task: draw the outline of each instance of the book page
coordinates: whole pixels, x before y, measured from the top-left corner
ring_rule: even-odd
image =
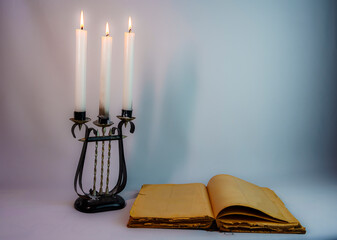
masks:
[[[243,215],[251,217],[258,217],[265,220],[277,222],[283,221],[288,222],[297,222],[297,220],[291,215],[282,202],[269,188],[263,188],[233,176],[223,174],[215,176],[209,181],[207,188],[209,193],[209,197],[212,205],[214,215],[217,218],[236,215]]]
[[[163,184],[143,185],[137,198],[134,203],[130,212],[130,217],[134,219],[156,218],[157,219],[180,219],[203,218],[214,218],[206,187],[200,183],[193,183],[191,184]]]

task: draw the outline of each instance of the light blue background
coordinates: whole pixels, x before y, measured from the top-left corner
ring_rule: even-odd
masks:
[[[125,144],[128,172],[128,191],[138,189],[144,183],[166,183],[207,182],[213,175],[221,173],[231,174],[257,184],[275,189],[281,184],[302,183],[310,193],[310,184],[321,180],[336,185],[336,132],[337,116],[336,108],[337,44],[337,1],[242,1],[92,1],[24,1],[14,0],[0,2],[0,98],[1,126],[0,149],[1,153],[0,182],[1,189],[15,189],[20,188],[59,189],[69,196],[75,197],[72,188],[72,181],[81,147],[71,136],[70,131],[74,102],[75,52],[75,30],[79,24],[79,13],[83,8],[85,16],[85,27],[88,31],[87,114],[94,120],[98,112],[100,38],[104,33],[106,20],[110,23],[111,34],[114,38],[113,47],[111,118],[116,122],[115,115],[119,115],[122,101],[123,59],[124,33],[127,29],[128,15],[132,16],[136,31],[135,60],[134,108],[136,132],[127,138]],[[91,187],[92,161],[88,160],[85,183]],[[116,177],[116,162],[111,174]],[[288,199],[286,190],[282,196]]]

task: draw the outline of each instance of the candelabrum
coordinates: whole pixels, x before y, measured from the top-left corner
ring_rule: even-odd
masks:
[[[122,130],[123,126],[127,127],[128,123],[130,127],[130,133],[135,132],[135,126],[132,121],[136,118],[132,116],[132,110],[122,110],[122,114],[116,117],[120,120],[117,127],[112,127],[113,124],[108,117],[98,116],[98,120],[93,122],[94,125],[101,129],[101,131],[86,125],[91,119],[86,117],[85,112],[74,112],[74,118],[70,118],[74,123],[71,129],[73,137],[76,138],[75,131],[76,127],[78,127],[80,131],[84,125],[85,129],[85,137],[78,140],[83,143],[83,144],[81,153],[75,175],[74,182],[74,187],[75,191],[79,197],[75,200],[74,207],[81,212],[91,213],[121,209],[125,207],[125,200],[118,194],[125,188],[127,180],[127,174],[123,144],[123,140],[126,136],[123,135]],[[95,148],[93,176],[93,185],[87,194],[83,188],[82,181],[83,170],[86,157],[87,149],[90,142]],[[118,141],[119,170],[119,174],[117,182],[113,188],[109,188],[109,182],[111,155],[111,147],[112,143]],[[100,161],[100,181],[98,185],[97,181],[97,169],[98,161]],[[100,156],[98,156],[99,148],[99,144],[101,148]],[[104,167],[106,165],[105,179],[104,176]],[[105,190],[103,186],[105,182]]]

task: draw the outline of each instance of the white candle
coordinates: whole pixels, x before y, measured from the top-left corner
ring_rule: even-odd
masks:
[[[100,83],[100,92],[99,111],[99,115],[105,117],[105,118],[109,118],[110,96],[110,87],[111,71],[111,67],[112,45],[112,37],[109,36],[109,26],[107,22],[106,24],[106,36],[101,37],[101,62]]]
[[[83,11],[81,11],[81,22],[80,29],[76,29],[76,69],[75,92],[75,112],[85,112],[86,110],[86,73],[87,51],[87,31],[82,29],[84,28]]]
[[[131,17],[129,17],[129,31],[125,32],[124,49],[124,75],[123,102],[123,110],[132,110],[132,93],[133,89],[134,67],[134,43],[135,35],[132,31]]]

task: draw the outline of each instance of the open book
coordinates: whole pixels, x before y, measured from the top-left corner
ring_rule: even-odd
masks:
[[[230,175],[215,175],[208,183],[207,187],[201,183],[183,184],[165,184],[143,185],[131,209],[128,227],[155,228],[184,228],[195,229],[216,230],[228,232],[254,232],[277,233],[305,233],[306,231],[299,222],[287,209],[283,203],[273,191],[267,188],[261,187]]]

